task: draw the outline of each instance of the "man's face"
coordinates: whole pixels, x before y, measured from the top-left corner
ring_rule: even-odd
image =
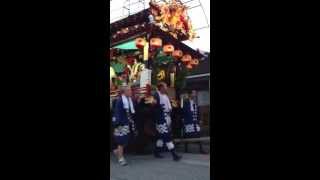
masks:
[[[132,96],[132,93],[131,88],[126,88],[124,92],[125,96],[130,97]]]

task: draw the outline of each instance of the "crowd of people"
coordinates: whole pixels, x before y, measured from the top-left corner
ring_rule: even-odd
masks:
[[[143,101],[147,101],[147,100],[133,97],[131,88],[128,86],[121,86],[120,95],[113,103],[112,108],[112,116],[113,138],[114,139],[113,152],[116,156],[120,165],[125,166],[127,162],[124,156],[124,150],[132,139],[136,138],[139,134],[143,134],[139,128],[139,120],[145,115],[137,113],[137,105]],[[155,158],[164,158],[161,154],[163,149],[167,149],[172,155],[173,161],[178,161],[183,157],[177,154],[175,146],[173,142],[172,129],[172,123],[173,109],[172,104],[168,96],[166,83],[162,82],[157,85],[157,90],[153,95],[149,105],[152,107],[151,117],[155,133],[153,135],[154,139],[153,144],[153,154]],[[195,138],[200,137],[200,132],[199,109],[196,100],[197,92],[194,90],[188,92],[188,96],[179,106],[182,117],[184,137],[191,138]]]

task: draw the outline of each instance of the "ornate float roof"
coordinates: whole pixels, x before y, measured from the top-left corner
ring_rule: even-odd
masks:
[[[168,33],[161,30],[160,28],[149,23],[148,20],[149,8],[136,14],[129,16],[128,17],[110,24],[110,46],[113,47],[120,44],[134,39],[138,37],[146,37],[147,34],[150,33],[151,37],[156,37],[161,38],[164,44],[170,44],[174,45],[175,49],[180,49],[185,53],[189,53],[192,57],[201,59],[203,56],[202,54],[181,42],[182,41],[187,39],[187,37],[180,37],[177,39]],[[150,32],[151,25],[153,30]]]

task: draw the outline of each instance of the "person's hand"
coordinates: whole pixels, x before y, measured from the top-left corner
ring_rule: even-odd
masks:
[[[152,103],[155,104],[157,104],[157,100],[155,99],[153,99]]]

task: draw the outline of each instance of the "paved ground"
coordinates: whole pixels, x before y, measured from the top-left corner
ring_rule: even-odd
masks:
[[[152,155],[138,156],[128,156],[127,160],[130,165],[123,167],[117,164],[115,157],[111,154],[110,167],[110,174],[111,172],[110,180],[210,180],[210,155],[193,154],[189,153],[185,154],[182,154],[183,158],[180,162],[176,162],[172,161],[171,154],[167,153],[164,153],[165,157],[164,159],[154,159]]]

